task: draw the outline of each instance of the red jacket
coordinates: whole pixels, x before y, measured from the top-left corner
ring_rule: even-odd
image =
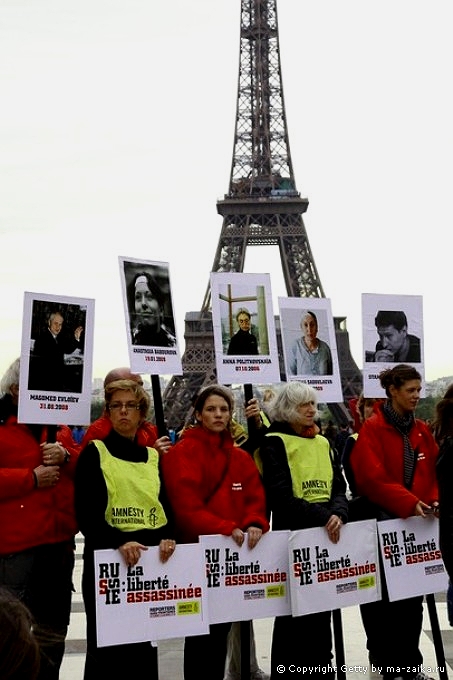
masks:
[[[356,483],[357,492],[397,517],[406,518],[414,514],[415,505],[420,500],[430,505],[438,499],[438,492],[435,467],[438,453],[438,447],[428,427],[420,420],[416,420],[410,432],[409,437],[412,448],[418,453],[412,485],[409,490],[404,486],[403,437],[385,418],[381,406],[375,414],[364,422],[351,453],[350,462]]]
[[[60,479],[54,487],[42,488],[35,488],[33,469],[42,464],[42,455],[40,446],[27,425],[18,423],[16,416],[10,415],[0,427],[0,555],[20,552],[29,548],[73,539],[78,530],[75,517],[73,477],[79,448],[68,434],[69,427],[57,431],[57,439],[71,454],[69,462],[60,466]],[[45,441],[46,432],[44,427],[42,442]]]
[[[183,431],[182,439],[161,459],[162,473],[166,491],[173,511],[179,539],[183,542],[197,542],[200,535],[220,534],[230,536],[235,528],[246,531],[249,526],[260,527],[264,532],[269,530],[269,524],[267,519],[265,493],[258,470],[251,456],[241,449],[234,446],[234,442],[229,433],[225,432],[221,434],[211,433],[198,426]]]
[[[89,426],[81,442],[81,448],[85,448],[91,441],[97,439],[104,440],[112,429],[111,419],[107,415],[103,415]],[[145,446],[154,447],[155,442],[158,437],[157,428],[149,422],[147,421],[143,422],[137,431],[137,443],[141,446]]]

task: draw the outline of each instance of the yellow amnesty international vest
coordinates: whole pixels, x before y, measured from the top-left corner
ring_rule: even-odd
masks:
[[[128,532],[144,529],[157,529],[167,524],[167,519],[163,508],[159,500],[160,482],[158,466],[158,452],[154,449],[147,446],[148,462],[132,462],[119,459],[112,455],[101,440],[92,440],[99,452],[100,458],[100,466],[106,483],[108,498],[105,517],[108,524],[123,531]]]
[[[304,499],[308,502],[326,502],[330,500],[333,480],[333,472],[329,442],[325,437],[317,435],[313,438],[304,438],[299,436],[279,433],[268,433],[266,437],[279,436],[284,444],[291,475],[293,491],[295,497]]]

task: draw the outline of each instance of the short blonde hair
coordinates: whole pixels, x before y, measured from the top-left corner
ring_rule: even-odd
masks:
[[[147,417],[149,410],[151,401],[149,396],[143,388],[143,387],[133,380],[122,379],[110,382],[105,388],[104,394],[105,394],[106,411],[109,412],[109,406],[114,392],[119,391],[131,391],[136,399],[139,407],[140,414],[144,419]]]

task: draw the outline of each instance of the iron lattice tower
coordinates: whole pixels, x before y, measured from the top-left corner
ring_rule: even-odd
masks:
[[[282,84],[276,0],[241,0],[240,58],[234,147],[228,193],[217,204],[217,211],[223,218],[222,230],[212,268],[213,272],[243,272],[247,246],[278,246],[287,294],[291,297],[325,297],[313,257],[302,217],[308,206],[308,200],[297,191],[291,158]],[[184,375],[172,378],[164,393],[165,413],[169,427],[179,427],[189,413],[192,398],[199,388],[216,380],[211,312],[211,293],[208,285],[201,311],[187,313],[185,320],[186,349],[182,360]],[[361,388],[361,375],[350,353],[348,336],[344,319],[335,319],[339,361],[344,399],[359,395]],[[284,379],[283,363],[281,359],[281,372]]]

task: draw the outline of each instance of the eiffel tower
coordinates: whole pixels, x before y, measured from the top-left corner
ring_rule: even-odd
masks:
[[[282,84],[277,13],[277,0],[241,0],[240,58],[234,148],[228,193],[217,204],[217,211],[223,218],[222,229],[212,268],[212,272],[243,272],[247,246],[278,246],[286,289],[289,297],[325,297],[313,257],[302,217],[308,206],[308,200],[297,191],[291,159]],[[185,319],[186,348],[182,359],[183,376],[173,376],[164,392],[163,399],[167,423],[170,428],[180,428],[191,408],[191,399],[202,386],[216,381],[210,287],[208,286],[200,312],[187,312]],[[363,378],[351,355],[345,318],[335,318],[335,327],[344,401],[360,394]],[[346,417],[346,409],[343,405],[329,405],[334,417],[340,420]],[[281,377],[285,379],[278,319],[277,330]]]

